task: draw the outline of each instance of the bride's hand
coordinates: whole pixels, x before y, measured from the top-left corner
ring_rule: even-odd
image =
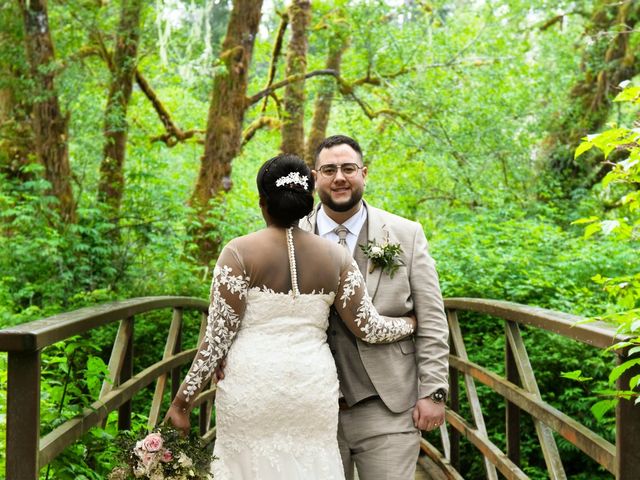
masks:
[[[214,373],[214,379],[215,383],[216,383],[224,379],[225,375],[224,373],[224,369],[226,366],[226,357],[223,357],[217,367],[215,368]]]
[[[416,316],[415,311],[412,310],[411,312],[407,313],[407,317],[410,319],[413,330],[415,331],[417,327],[417,320]]]
[[[177,430],[181,432],[185,436],[187,436],[189,432],[191,427],[190,422],[189,413],[182,408],[176,407],[178,406],[171,405],[162,423],[167,423],[172,426]]]

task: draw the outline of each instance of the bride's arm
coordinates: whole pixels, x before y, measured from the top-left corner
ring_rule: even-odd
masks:
[[[248,279],[236,252],[232,247],[228,246],[221,253],[215,268],[211,287],[210,302],[206,330],[190,369],[177,394],[172,403],[167,416],[176,428],[183,430],[188,430],[188,414],[192,407],[193,400],[211,377],[220,360],[225,357],[230,346],[239,328],[241,319],[245,311],[248,286]]]
[[[368,343],[390,343],[412,334],[416,326],[416,321],[414,317],[403,317],[395,318],[379,315],[368,294],[363,276],[354,260],[346,259],[343,265],[337,294],[334,303],[335,308],[340,316],[352,333]]]

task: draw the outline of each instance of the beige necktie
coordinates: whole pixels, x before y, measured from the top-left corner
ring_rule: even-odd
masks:
[[[338,225],[333,231],[337,235],[339,239],[338,244],[344,247],[345,248],[349,249],[348,245],[346,241],[347,234],[349,230],[343,225]]]

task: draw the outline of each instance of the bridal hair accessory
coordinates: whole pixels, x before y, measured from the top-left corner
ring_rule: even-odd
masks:
[[[371,260],[370,273],[376,268],[381,268],[383,272],[387,274],[392,278],[400,266],[405,264],[399,257],[402,252],[401,244],[389,242],[389,231],[382,226],[385,235],[383,243],[379,244],[374,240],[369,240],[366,245],[359,245],[365,256]]]
[[[294,185],[298,185],[304,188],[304,190],[308,190],[308,177],[303,175],[296,171],[291,171],[287,176],[283,176],[277,179],[275,183],[277,187],[281,187],[292,184]]]
[[[115,441],[120,448],[118,454],[120,465],[116,466],[108,476],[108,480],[127,480],[132,479],[155,480],[208,480],[212,478],[209,471],[212,458],[198,437],[192,434],[188,437],[184,437],[175,428],[163,426],[136,438],[134,433],[127,431],[121,432]]]

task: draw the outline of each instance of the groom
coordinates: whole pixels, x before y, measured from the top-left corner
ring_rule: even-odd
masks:
[[[330,317],[329,343],[336,362],[341,390],[338,438],[347,480],[353,479],[355,463],[361,480],[414,479],[421,430],[433,430],[443,424],[448,382],[448,329],[434,261],[428,254],[426,237],[419,224],[371,206],[362,200],[367,174],[359,144],[350,137],[338,135],[326,138],[317,148],[314,175],[321,204],[309,219],[301,221],[300,227],[314,232],[349,249],[365,277],[368,291],[380,315],[399,317],[413,310],[418,322],[415,337],[384,345],[371,345],[354,338],[334,312]],[[373,265],[359,246],[373,240],[380,247],[387,240],[402,247],[399,257],[402,263],[392,277]]]

